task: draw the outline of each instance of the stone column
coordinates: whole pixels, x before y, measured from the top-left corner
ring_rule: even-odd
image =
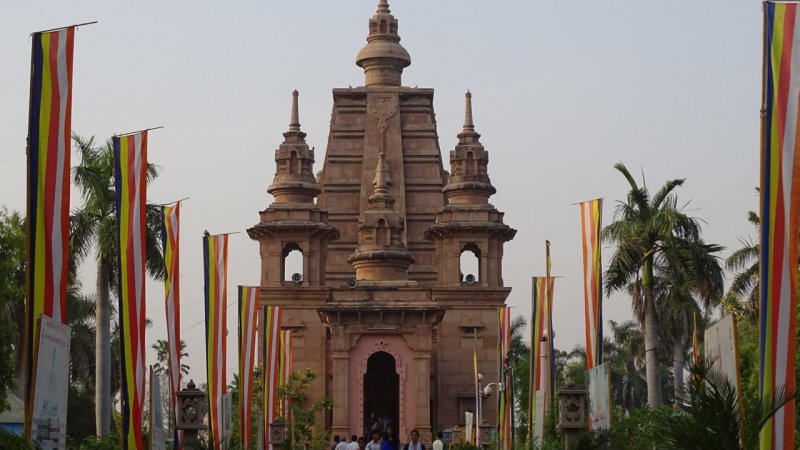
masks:
[[[431,393],[431,364],[432,332],[430,323],[418,327],[418,345],[414,352],[414,356],[416,368],[416,383],[417,391],[414,397],[416,405],[416,428],[420,434],[420,441],[429,443],[432,442],[431,421],[430,413]]]
[[[349,373],[348,367],[349,359],[349,354],[348,335],[344,326],[338,325],[331,326],[332,340],[332,373],[334,377],[332,389],[333,405],[333,418],[331,431],[332,435],[348,436],[351,434],[348,422],[348,395]]]

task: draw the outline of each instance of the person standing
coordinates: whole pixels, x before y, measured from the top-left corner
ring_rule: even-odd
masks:
[[[346,447],[346,450],[357,450],[359,449],[359,445],[357,441],[358,439],[357,435],[352,435],[349,442]]]
[[[357,438],[357,440],[358,450],[366,450],[366,446],[367,442],[366,438],[363,436]]]
[[[425,446],[419,440],[419,434],[418,430],[414,429],[410,433],[411,440],[404,448],[404,450],[425,450]]]
[[[369,443],[366,444],[365,450],[382,450],[381,433],[377,428],[371,431],[371,435],[372,439]]]
[[[432,446],[433,450],[443,450],[443,443],[442,439],[443,437],[443,433],[442,431],[438,431],[436,435],[437,439],[433,442]]]
[[[382,450],[400,450],[400,442],[394,431],[394,427],[390,422],[385,428],[383,441],[381,446]]]
[[[335,437],[334,435],[334,440],[336,443],[334,450],[346,450],[347,448],[347,443],[345,439],[340,439],[338,435],[336,435]]]

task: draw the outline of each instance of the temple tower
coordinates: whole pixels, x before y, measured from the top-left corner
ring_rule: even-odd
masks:
[[[387,0],[379,0],[376,13],[369,19],[367,43],[356,55],[356,64],[364,70],[364,86],[334,89],[328,142],[323,165],[315,180],[311,173],[314,155],[300,130],[295,93],[290,128],[276,154],[276,176],[267,191],[276,198],[248,234],[260,243],[262,264],[261,303],[284,306],[283,327],[294,331],[294,366],[313,369],[320,377],[310,393],[311,400],[334,399],[333,410],[319,422],[336,435],[367,434],[374,421],[384,416],[392,422],[401,440],[406,440],[411,429],[418,428],[423,442],[430,443],[436,431],[464,423],[464,412],[476,409],[472,373],[474,351],[486,383],[497,380],[497,308],[504,305],[511,289],[502,285],[502,245],[514,237],[515,231],[503,223],[503,215],[488,200],[496,192],[488,176],[488,155],[473,124],[471,98],[467,93],[465,122],[456,147],[450,154],[451,176],[444,170],[433,106],[434,89],[402,86],[402,74],[412,61],[400,42],[397,19],[391,14]],[[298,282],[285,277],[286,252],[302,250],[304,271]],[[466,252],[477,258],[477,269],[470,273],[461,267],[461,256]],[[483,418],[494,418],[496,403],[484,402]]]

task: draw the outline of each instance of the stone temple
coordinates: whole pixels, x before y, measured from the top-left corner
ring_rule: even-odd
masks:
[[[449,174],[442,160],[433,105],[434,89],[402,86],[401,74],[411,63],[410,55],[400,43],[397,19],[391,14],[387,0],[381,0],[370,22],[367,43],[356,55],[356,64],[364,70],[364,86],[333,89],[333,103],[327,149],[321,171],[314,175],[315,154],[305,141],[298,114],[298,92],[293,93],[290,125],[275,153],[276,173],[267,191],[275,199],[247,234],[259,243],[261,260],[261,305],[283,305],[283,328],[294,331],[293,368],[311,368],[319,377],[309,393],[313,401],[328,396],[335,402],[332,411],[320,419],[335,435],[365,434],[378,417],[387,416],[404,442],[413,428],[419,429],[423,442],[431,442],[431,434],[444,428],[464,424],[464,411],[474,411],[473,350],[477,345],[478,364],[485,383],[498,381],[498,307],[503,306],[511,290],[502,283],[503,245],[517,233],[502,221],[504,214],[488,202],[495,191],[488,174],[488,154],[473,123],[470,92],[466,94],[465,120],[455,148],[449,152]],[[493,397],[483,403],[483,416],[490,424],[495,418],[496,403]],[[287,259],[302,258],[302,272],[287,274]],[[462,270],[462,261],[470,262],[471,271]]]

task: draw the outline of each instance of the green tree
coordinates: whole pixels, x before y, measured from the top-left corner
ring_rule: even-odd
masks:
[[[80,264],[93,250],[97,264],[96,273],[95,308],[96,340],[95,371],[96,431],[101,437],[109,432],[111,421],[111,394],[112,390],[111,359],[111,310],[110,293],[117,288],[117,246],[113,148],[110,140],[102,146],[96,146],[93,138],[86,139],[74,134],[73,139],[75,147],[81,158],[80,164],[73,168],[73,183],[81,194],[83,205],[74,213],[70,238],[74,264]],[[146,211],[146,264],[148,275],[162,280],[165,274],[160,242],[160,207],[148,204]],[[155,165],[148,163],[147,172],[148,183],[158,175]]]
[[[21,364],[14,363],[22,361],[22,337],[23,331],[20,327],[24,324],[25,270],[26,253],[25,246],[25,234],[23,220],[18,212],[9,212],[3,207],[0,211],[0,412],[8,408],[7,397],[9,391],[13,391],[16,386],[15,377],[22,379]]]
[[[169,345],[167,340],[158,339],[151,347],[152,349],[156,351],[157,362],[153,366],[155,374],[166,374],[168,378],[170,376],[169,361]],[[182,339],[180,342],[179,357],[182,362],[189,356],[186,350],[186,342]],[[180,372],[182,376],[187,376],[190,370],[190,366],[181,362]]]
[[[630,187],[626,200],[619,202],[614,216],[615,221],[603,229],[603,240],[617,246],[605,275],[605,285],[607,294],[627,290],[633,284],[641,287],[643,304],[641,325],[644,333],[645,363],[648,391],[648,404],[655,408],[662,403],[661,369],[658,356],[659,345],[659,324],[656,305],[655,280],[657,266],[663,267],[672,272],[695,276],[698,268],[692,264],[713,259],[713,251],[717,248],[703,243],[699,238],[700,228],[698,219],[686,215],[678,205],[675,189],[683,185],[684,179],[668,180],[652,197],[646,185],[640,186],[621,162],[614,166],[626,179]]]
[[[760,244],[749,238],[739,238],[741,247],[733,252],[726,260],[726,269],[736,273],[727,294],[729,301],[744,304],[740,311],[745,313],[751,318],[756,318],[760,307],[759,282],[759,264]],[[760,218],[754,211],[748,211],[747,219],[758,231],[760,228]]]
[[[285,385],[279,386],[278,393],[280,398],[288,399],[291,412],[287,425],[287,436],[285,448],[293,450],[304,448],[304,444],[310,444],[311,449],[326,449],[330,433],[320,431],[315,427],[317,416],[324,411],[330,410],[333,404],[331,399],[326,398],[310,405],[308,403],[307,392],[318,375],[308,368],[305,372],[292,372]]]

